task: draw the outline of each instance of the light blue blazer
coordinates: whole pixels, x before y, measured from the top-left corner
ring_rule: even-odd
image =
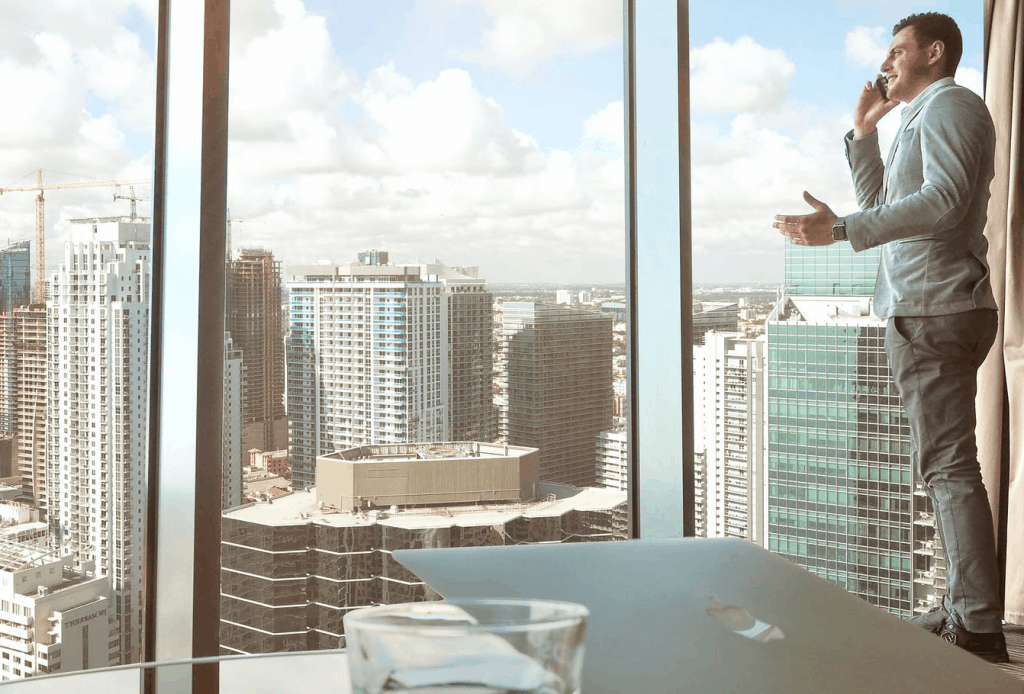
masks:
[[[902,121],[884,166],[881,159],[877,131],[860,140],[853,140],[852,130],[844,140],[860,211],[845,217],[848,237],[855,252],[884,244],[875,291],[874,312],[880,317],[946,315],[981,308],[997,308],[990,285],[987,258],[988,243],[983,235],[994,168],[995,130],[984,100],[947,77],[930,85],[902,111]]]

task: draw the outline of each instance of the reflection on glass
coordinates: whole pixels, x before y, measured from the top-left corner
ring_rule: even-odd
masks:
[[[0,259],[0,682],[139,661],[143,647],[143,577],[147,451],[151,224],[146,212],[153,147],[156,1],[115,2],[103,12],[84,6],[48,7],[16,0],[6,6],[0,34],[0,78],[9,94],[0,128],[0,236]]]
[[[240,397],[242,446],[224,467],[242,470],[242,505],[225,500],[222,554],[221,650],[225,654],[334,648],[342,635],[344,614],[360,606],[435,599],[438,595],[390,556],[393,549],[626,539],[625,346],[621,7],[598,2],[590,27],[567,26],[547,8],[513,13],[481,3],[417,2],[405,25],[385,6],[340,10],[311,0],[288,5],[259,3],[260,11],[233,16],[229,185],[231,255],[227,261],[229,339],[241,366],[241,388],[225,383],[225,403]],[[496,32],[510,21],[522,24],[545,45],[505,51]],[[282,440],[274,410],[283,405],[288,435]],[[268,377],[281,363],[284,382]],[[246,403],[262,397],[261,415]]]

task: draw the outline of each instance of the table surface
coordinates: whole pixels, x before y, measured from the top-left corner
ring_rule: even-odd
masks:
[[[346,653],[320,650],[319,652],[230,657],[219,659],[220,675],[220,691],[224,694],[239,692],[273,692],[279,694],[308,694],[312,691],[327,692],[331,694],[351,694]],[[191,679],[191,665],[187,663],[172,663],[149,668],[141,665],[54,675],[0,683],[0,694],[51,694],[55,691],[65,691],[77,694],[134,694],[142,692],[142,673],[150,668],[157,672],[157,694],[174,694],[178,692],[188,692]]]

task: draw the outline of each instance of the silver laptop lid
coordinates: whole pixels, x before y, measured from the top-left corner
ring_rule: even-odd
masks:
[[[580,602],[589,608],[583,691],[587,694],[714,692],[747,692],[787,694],[854,693],[1024,692],[1024,684],[995,667],[881,610],[753,544],[739,540],[684,539],[414,550],[396,550],[393,557],[445,597],[536,597]]]

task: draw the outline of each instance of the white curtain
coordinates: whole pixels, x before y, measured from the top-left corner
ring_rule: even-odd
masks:
[[[979,457],[994,516],[999,551],[1005,562],[1005,620],[1012,624],[1024,624],[1024,178],[1024,146],[1022,142],[1024,91],[1024,4],[1017,0],[985,0],[985,99],[994,120],[997,135],[996,170],[991,192],[986,233],[990,244],[989,256],[993,288],[1000,311],[1000,327],[993,348],[979,374],[978,407],[978,435]]]

